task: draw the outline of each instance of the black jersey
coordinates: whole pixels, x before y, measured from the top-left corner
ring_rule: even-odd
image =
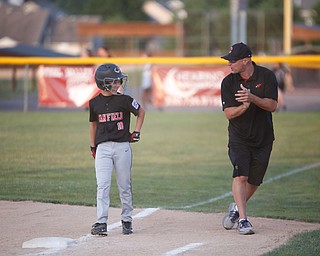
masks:
[[[248,109],[242,115],[230,120],[228,129],[229,135],[229,143],[243,143],[248,146],[259,147],[270,143],[274,140],[274,136],[272,116],[271,112],[264,110],[257,106],[251,103]],[[264,67],[256,65],[253,61],[254,69],[254,74],[246,81],[244,81],[239,74],[230,74],[223,79],[221,86],[221,97],[223,110],[229,107],[233,107],[241,105],[242,103],[237,101],[235,95],[240,88],[240,84],[249,89],[251,93],[261,98],[269,98],[277,100],[278,96],[277,83],[276,77],[272,71]]]
[[[130,96],[126,95],[120,95],[104,96],[100,94],[89,101],[89,112],[90,110],[89,121],[92,122],[97,122],[97,126],[95,142],[97,145],[103,142],[109,141],[120,142],[126,142],[130,141],[131,137],[130,132],[130,117],[132,112],[136,116],[137,116],[140,106],[138,102]]]

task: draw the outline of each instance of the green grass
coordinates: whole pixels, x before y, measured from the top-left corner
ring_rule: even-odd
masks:
[[[181,209],[185,206],[209,200],[230,191],[232,167],[227,155],[227,121],[222,112],[147,112],[140,142],[132,145],[134,159],[132,171],[134,207],[158,207],[170,209]],[[1,142],[0,153],[0,200],[24,200],[83,205],[95,205],[96,184],[95,180],[94,163],[89,150],[89,128],[87,112],[35,112],[29,113],[9,112],[0,114],[0,138]],[[319,166],[262,185],[248,205],[248,216],[255,216],[296,220],[319,223],[320,218],[320,190]],[[276,140],[265,180],[320,161],[320,116],[319,112],[305,113],[281,113],[274,113]],[[188,209],[188,211],[215,212],[224,212],[232,199],[231,197]],[[114,180],[111,190],[111,206],[119,208],[120,202],[116,185]],[[298,241],[308,239],[308,235],[297,236]],[[319,236],[320,231],[316,231],[312,236]]]
[[[295,256],[308,256],[319,255],[320,249],[320,245],[319,241],[320,235],[320,230],[316,230],[314,231],[306,232],[299,234],[298,234],[291,238],[285,246],[282,246],[270,252],[262,255],[265,256],[288,256],[286,255]]]

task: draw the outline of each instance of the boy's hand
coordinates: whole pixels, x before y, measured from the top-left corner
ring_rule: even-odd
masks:
[[[138,142],[140,139],[140,132],[139,131],[135,131],[131,134],[131,138],[130,142],[133,143]]]
[[[91,152],[94,159],[96,158],[96,153],[97,147],[94,147],[90,146]]]

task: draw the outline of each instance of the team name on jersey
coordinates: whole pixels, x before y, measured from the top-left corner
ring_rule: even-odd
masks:
[[[98,117],[99,117],[99,121],[100,123],[112,121],[116,121],[123,120],[123,112],[113,112],[115,113],[99,114]]]

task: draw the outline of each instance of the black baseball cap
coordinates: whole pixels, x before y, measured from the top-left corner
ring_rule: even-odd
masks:
[[[249,57],[252,57],[252,53],[250,48],[245,44],[241,42],[242,43],[237,43],[231,46],[230,50],[228,54],[221,57],[222,58],[227,60],[231,62],[235,62],[235,61]]]

